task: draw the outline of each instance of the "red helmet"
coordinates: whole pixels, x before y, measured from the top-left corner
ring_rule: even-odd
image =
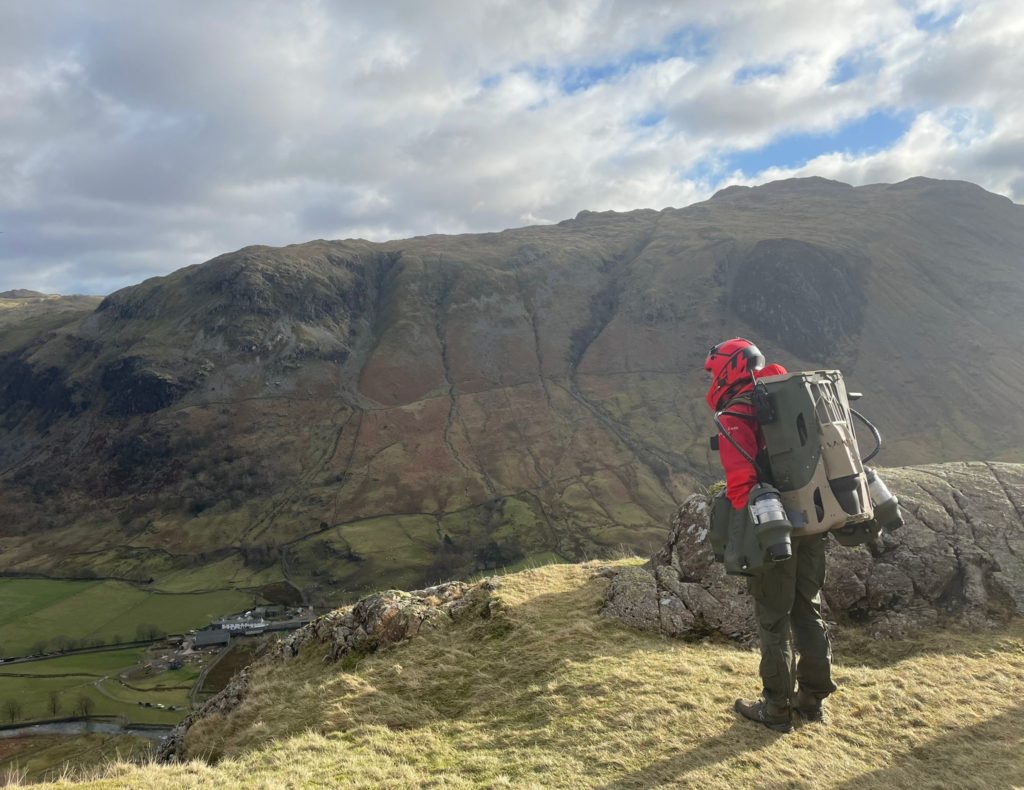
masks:
[[[708,353],[703,368],[712,374],[712,380],[705,398],[712,409],[718,409],[721,402],[728,396],[737,394],[752,382],[752,374],[765,366],[765,358],[758,348],[750,341],[744,338],[732,338],[713,347]]]

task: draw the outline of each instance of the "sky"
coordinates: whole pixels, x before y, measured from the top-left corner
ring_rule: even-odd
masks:
[[[431,233],[478,232],[560,221],[581,211],[681,207],[707,198],[724,186],[815,174],[857,185],[917,177],[964,179],[1024,203],[1024,4],[1016,0],[732,0],[718,3],[705,0],[391,0],[387,2],[220,0],[209,2],[0,0],[0,289],[29,288],[46,292],[103,294],[247,245],[358,237],[378,241]]]

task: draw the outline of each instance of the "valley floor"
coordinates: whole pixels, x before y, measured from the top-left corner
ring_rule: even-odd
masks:
[[[83,780],[89,787],[428,787],[641,788],[665,786],[807,788],[1024,788],[1024,622],[997,632],[942,631],[903,641],[879,641],[848,631],[835,644],[838,693],[828,701],[829,722],[781,735],[739,719],[730,709],[735,697],[757,694],[757,654],[720,641],[687,643],[634,631],[599,616],[607,580],[594,574],[594,564],[548,566],[501,577],[497,594],[508,606],[502,615],[426,635],[352,665],[324,664],[314,649],[287,664],[262,665],[254,672],[244,704],[229,716],[206,719],[189,731],[189,747],[214,759],[169,766],[115,763]]]

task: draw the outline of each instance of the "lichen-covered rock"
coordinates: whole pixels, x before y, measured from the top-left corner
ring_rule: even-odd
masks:
[[[258,663],[285,661],[295,657],[306,645],[327,645],[324,661],[333,663],[350,654],[365,655],[406,640],[426,630],[439,629],[467,616],[492,617],[502,605],[490,595],[499,584],[493,577],[474,584],[451,582],[411,592],[389,590],[367,596],[351,606],[331,611],[280,641]],[[174,762],[185,757],[185,736],[193,724],[210,715],[229,713],[243,703],[251,668],[245,668],[235,675],[225,688],[181,722],[159,745],[156,759],[161,762]]]
[[[452,582],[412,592],[389,590],[365,597],[352,606],[336,610],[321,617],[309,625],[296,631],[280,643],[279,651],[284,660],[297,655],[303,645],[311,641],[329,645],[325,661],[336,661],[350,653],[368,653],[407,639],[425,629],[436,628],[447,624],[463,615],[467,609],[492,607],[497,604],[489,597],[496,584],[492,579],[472,585],[462,582]]]
[[[627,625],[644,630],[661,630],[660,616],[658,604],[658,587],[652,574],[641,568],[626,568],[612,577],[606,610],[612,612]]]
[[[231,678],[225,688],[204,703],[183,720],[165,737],[158,744],[155,757],[158,762],[176,762],[184,758],[185,736],[189,728],[197,721],[208,716],[230,712],[240,705],[248,686],[249,678],[248,668],[243,668]]]
[[[829,541],[827,578],[823,594],[828,617],[840,623],[863,623],[878,636],[899,636],[915,628],[953,621],[977,627],[996,625],[1024,612],[1024,465],[972,462],[882,470],[888,485],[901,499],[907,524],[897,531],[884,533],[876,542],[850,549]],[[707,543],[708,513],[703,495],[693,495],[678,510],[666,545],[642,567],[623,570],[611,579],[604,612],[636,627],[682,637],[717,632],[746,642],[756,635],[745,579],[727,576],[721,563],[715,563]]]

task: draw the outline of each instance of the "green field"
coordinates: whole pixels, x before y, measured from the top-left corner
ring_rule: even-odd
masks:
[[[129,681],[130,685],[137,689],[160,689],[183,688],[190,689],[200,673],[200,668],[194,665],[189,665],[175,670],[169,670],[148,678],[134,679]]]
[[[8,656],[25,655],[43,643],[51,650],[58,639],[100,641],[110,643],[135,640],[139,626],[154,625],[164,632],[174,633],[205,625],[213,618],[243,609],[252,604],[253,594],[237,590],[174,594],[149,591],[126,583],[114,581],[62,581],[35,579],[0,579],[0,655]]]
[[[158,576],[151,587],[157,592],[183,593],[242,588],[254,589],[272,583],[281,581],[283,577],[279,566],[274,565],[259,571],[246,567],[238,555],[232,555],[222,560],[191,568],[178,570]]]
[[[122,685],[117,678],[118,672],[137,665],[144,656],[140,648],[74,655],[34,662],[0,665],[0,724],[77,715],[81,713],[79,706],[82,696],[87,697],[93,702],[89,714],[123,716],[132,723],[174,724],[186,715],[188,703],[188,688],[137,690]],[[178,706],[183,710],[171,711],[137,705],[139,700]],[[15,722],[11,722],[7,709],[8,700],[15,700],[21,705]],[[59,694],[59,709],[55,714],[50,707],[51,691]],[[154,683],[160,676],[147,680]]]
[[[127,648],[119,650],[112,650],[90,653],[81,653],[35,661],[0,665],[0,676],[21,675],[48,676],[68,674],[104,676],[115,673],[139,662],[143,654],[143,648]]]

